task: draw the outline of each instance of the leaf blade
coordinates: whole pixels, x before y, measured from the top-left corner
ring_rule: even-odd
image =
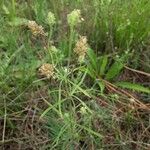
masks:
[[[111,66],[107,73],[105,77],[106,80],[110,80],[117,76],[119,74],[123,67],[124,66],[121,62],[115,61]]]
[[[116,85],[121,87],[124,88],[125,88],[138,91],[141,92],[147,93],[150,94],[150,89],[141,85],[134,83],[126,82],[120,81],[122,82],[117,82]]]
[[[104,75],[108,61],[108,58],[105,54],[100,60],[100,75]]]
[[[97,69],[97,57],[93,50],[92,49],[88,49],[88,52],[87,53],[90,60],[90,62],[94,69]]]

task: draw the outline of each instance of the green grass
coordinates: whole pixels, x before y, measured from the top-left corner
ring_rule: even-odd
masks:
[[[11,0],[9,1],[1,0],[0,5],[0,105],[0,149],[32,149],[47,150],[51,149],[66,150],[84,149],[103,150],[111,149],[122,150],[146,150],[150,147],[149,132],[150,123],[149,122],[149,102],[150,98],[149,79],[150,75],[149,50],[150,45],[149,40],[150,23],[149,19],[150,13],[150,0],[144,0],[76,0],[72,1],[66,0],[29,0],[25,1]],[[86,55],[84,60],[78,62],[78,55],[75,51],[76,44],[82,35],[87,37],[88,45]],[[43,27],[45,35],[34,36],[28,26],[28,20],[32,20]],[[54,68],[53,76],[49,79],[39,73],[39,68],[46,63],[52,64]],[[68,24],[68,16],[74,9],[79,9],[81,14],[74,25]],[[47,16],[50,11],[55,15],[55,23],[48,22]],[[77,22],[83,18],[85,21]]]

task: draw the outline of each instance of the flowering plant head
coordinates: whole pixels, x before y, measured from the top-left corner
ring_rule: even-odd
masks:
[[[54,72],[54,66],[53,65],[48,63],[44,63],[39,69],[40,70],[38,70],[40,75],[47,78],[51,78],[53,76]]]
[[[77,9],[73,10],[70,14],[67,15],[67,20],[70,27],[74,27],[75,26],[83,20],[83,18],[81,18],[81,11]]]
[[[88,48],[87,38],[84,36],[80,36],[80,38],[77,42],[74,49],[75,54],[78,56],[78,60],[79,62],[83,62],[84,59],[86,55]]]
[[[40,25],[39,25],[34,21],[28,21],[28,24],[27,25],[30,30],[34,36],[40,35],[44,35],[45,36],[46,35],[44,31],[44,28]]]
[[[53,26],[56,22],[56,20],[55,16],[52,12],[48,12],[47,19],[47,21],[48,25]]]

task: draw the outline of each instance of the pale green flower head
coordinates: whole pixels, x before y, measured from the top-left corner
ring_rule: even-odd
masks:
[[[58,50],[55,46],[51,46],[50,49],[52,52],[57,53],[58,51]]]
[[[86,107],[81,107],[80,109],[80,113],[83,114],[87,114],[87,110]]]
[[[47,19],[47,23],[51,26],[52,26],[56,23],[56,19],[54,14],[52,12],[48,12]]]
[[[70,14],[67,15],[67,19],[69,26],[74,27],[75,26],[83,20],[83,18],[81,18],[81,11],[77,9],[73,10]]]

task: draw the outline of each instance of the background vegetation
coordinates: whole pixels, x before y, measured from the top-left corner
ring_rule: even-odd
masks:
[[[150,147],[150,121],[149,117],[150,105],[150,91],[149,87],[150,73],[150,36],[150,1],[148,0],[23,0],[1,0],[0,3],[0,103],[0,149],[9,150],[29,149],[38,150],[56,149],[61,150],[77,150],[81,149],[98,150],[116,149],[117,150],[148,150]],[[48,70],[43,69],[43,65],[46,65]],[[75,15],[71,14],[75,11]],[[35,21],[34,23],[29,21]]]

